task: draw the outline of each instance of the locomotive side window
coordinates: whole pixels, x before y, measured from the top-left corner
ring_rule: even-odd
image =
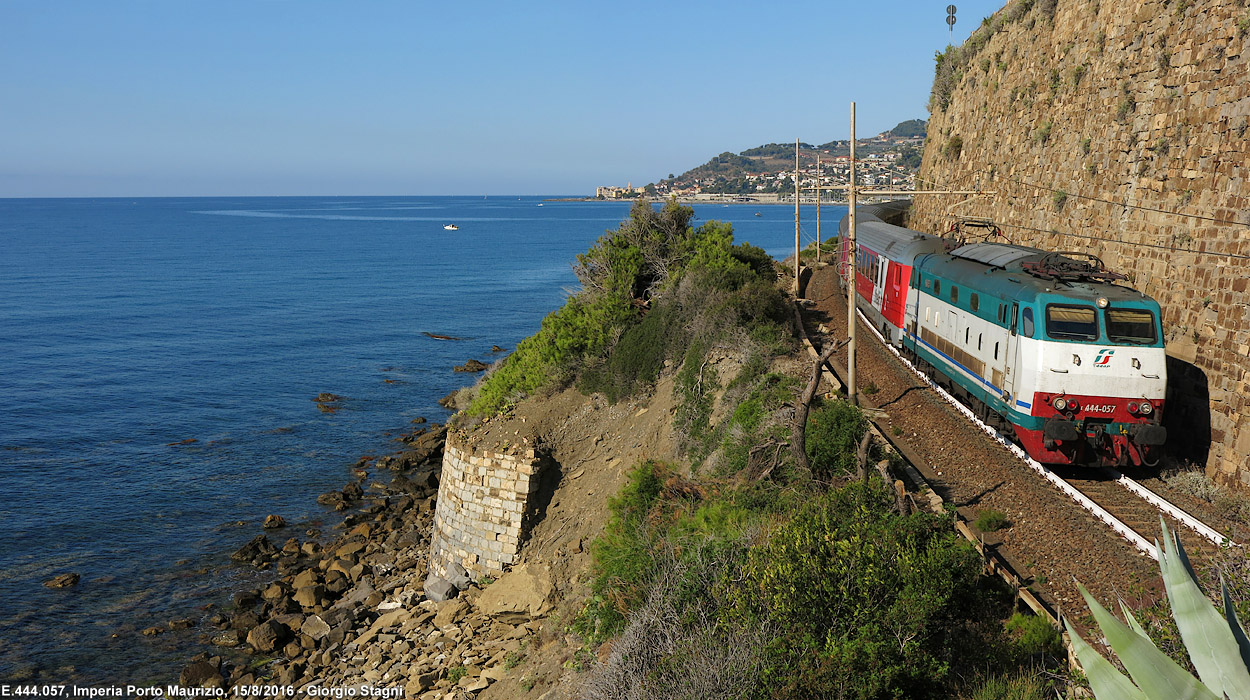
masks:
[[[1046,334],[1051,338],[1061,340],[1096,340],[1098,336],[1098,327],[1096,313],[1093,307],[1082,306],[1048,305],[1046,309]]]
[[[940,280],[934,280],[933,283],[934,295],[936,296],[940,295],[941,291],[941,285]]]
[[[977,311],[979,308],[979,295],[975,292],[971,294],[969,301],[970,307],[972,311]]]
[[[952,303],[958,303],[958,288],[952,285],[950,292],[950,298]]]
[[[1123,309],[1107,308],[1104,313],[1108,337],[1112,342],[1134,344],[1154,344],[1157,340],[1154,317],[1152,311],[1140,309]]]
[[[1034,319],[1033,312],[1031,308],[1026,307],[1022,313],[1022,333],[1027,338],[1032,338],[1034,333]]]

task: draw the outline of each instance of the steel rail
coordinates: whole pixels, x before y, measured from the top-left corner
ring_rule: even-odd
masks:
[[[1198,519],[1167,501],[1146,487],[1114,469],[1107,468],[1118,484],[1151,504],[1207,539],[1220,546],[1235,546],[1233,542]]]

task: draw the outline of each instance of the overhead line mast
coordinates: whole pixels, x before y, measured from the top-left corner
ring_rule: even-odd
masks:
[[[795,164],[795,252],[794,273],[795,277],[794,292],[796,298],[801,298],[801,270],[800,247],[800,169],[799,158],[800,140],[796,138]]]

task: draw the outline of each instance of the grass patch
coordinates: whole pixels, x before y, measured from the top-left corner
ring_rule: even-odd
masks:
[[[1065,654],[1060,632],[1044,617],[1030,614],[1016,613],[1005,623],[1005,628],[1013,637],[1013,643],[1021,653],[1030,656],[1044,654],[1054,659],[1063,658]]]
[[[995,509],[980,510],[974,523],[975,527],[982,532],[993,532],[1007,527],[1009,523],[1007,515]]]

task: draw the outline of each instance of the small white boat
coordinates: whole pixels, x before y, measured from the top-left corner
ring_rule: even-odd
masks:
[[[445,230],[454,231],[458,230],[459,226],[452,224],[448,224],[443,227]]]

